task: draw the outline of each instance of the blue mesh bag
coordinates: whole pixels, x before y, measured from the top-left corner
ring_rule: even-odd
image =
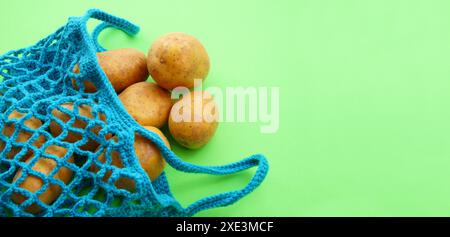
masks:
[[[157,135],[140,126],[126,111],[104,73],[98,64],[96,53],[106,50],[99,45],[97,38],[101,31],[109,27],[120,29],[130,35],[136,34],[140,30],[134,24],[96,9],[91,9],[83,17],[71,17],[66,25],[31,47],[12,51],[0,56],[0,216],[40,216],[47,217],[64,216],[68,217],[113,216],[192,216],[202,210],[230,205],[248,194],[261,184],[268,171],[268,164],[263,155],[254,155],[238,162],[223,166],[200,166],[186,163],[174,154]],[[140,165],[133,148],[136,135],[149,139],[158,147],[167,163],[178,171],[189,173],[200,173],[216,175],[226,175],[257,167],[255,174],[247,186],[242,189],[204,198],[184,208],[171,194],[165,172],[153,183]],[[115,184],[116,180],[125,178],[132,180],[135,184],[133,190],[120,189]],[[86,25],[91,18],[102,21],[90,35]],[[84,86],[85,79],[91,81],[97,88],[96,92],[86,93]],[[122,163],[121,167],[112,166],[112,153],[119,155]],[[59,126],[60,132],[58,136],[49,131],[52,125]],[[32,180],[34,190],[25,189],[23,184]],[[93,142],[99,146],[93,151],[85,148]],[[68,134],[76,134],[79,139],[68,141]],[[64,120],[54,114],[54,110],[66,115]],[[90,116],[81,113],[81,108],[90,109]],[[75,73],[73,69],[77,63],[80,67],[79,73]],[[98,158],[101,154],[106,154],[103,163]],[[83,129],[73,125],[77,122],[83,124]],[[62,106],[68,103],[73,104],[72,109]],[[79,87],[75,87],[73,81],[76,81]]]

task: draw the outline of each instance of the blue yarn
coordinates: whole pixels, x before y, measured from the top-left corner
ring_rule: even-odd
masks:
[[[171,216],[192,216],[203,210],[231,205],[251,192],[262,183],[268,172],[268,163],[263,155],[254,155],[238,162],[223,166],[199,166],[184,162],[168,148],[158,136],[137,124],[124,108],[104,73],[98,64],[96,53],[106,50],[97,42],[98,35],[107,27],[115,27],[131,35],[138,33],[139,28],[126,20],[110,15],[97,9],[91,9],[83,17],[71,17],[67,24],[33,46],[9,52],[0,57],[0,132],[6,127],[14,126],[14,133],[10,136],[0,133],[0,143],[4,144],[4,148],[0,152],[0,216],[41,216],[45,217],[62,216]],[[243,189],[204,198],[184,208],[171,194],[165,172],[153,183],[140,165],[133,148],[136,133],[152,141],[160,150],[168,164],[177,170],[188,173],[202,173],[216,175],[226,175],[236,173],[257,166],[255,175],[248,185]],[[61,186],[61,193],[55,201],[49,204],[41,202],[38,197],[51,185]],[[33,170],[33,165],[42,157],[53,160],[56,164],[55,169],[48,175]],[[19,185],[30,175],[38,177],[44,182],[42,188],[33,194]],[[135,190],[131,191],[117,188],[114,182],[122,176],[135,181]],[[63,166],[73,171],[72,179],[66,183],[52,176]],[[46,154],[45,150],[50,146],[56,146],[68,149],[64,157]],[[103,22],[93,32],[91,37],[87,30],[86,23],[91,17]],[[111,151],[115,151],[120,155],[123,165],[122,169],[111,165]],[[97,93],[85,93],[83,81],[88,79],[96,85]],[[90,139],[98,143],[100,147],[96,152],[81,149]],[[81,116],[78,112],[78,106],[88,106],[92,108],[92,118]],[[49,127],[52,122],[61,126],[62,133],[55,138],[49,131]],[[32,118],[40,119],[42,126],[38,128],[30,128],[23,123]],[[82,139],[73,143],[64,141],[69,132],[81,135]],[[56,109],[72,118],[68,121],[62,121],[51,113]],[[26,210],[30,204],[37,204],[42,212],[32,214]],[[28,199],[19,204],[13,201],[12,196],[15,192]],[[17,136],[22,133],[31,134],[27,142],[17,142]],[[82,129],[71,126],[77,119],[86,122],[86,128]],[[23,117],[16,119],[8,119],[13,110],[22,113]],[[39,148],[33,144],[41,137],[45,137],[45,143]],[[102,152],[106,152],[106,162],[102,163],[97,158]],[[23,169],[21,177],[13,182],[13,178],[19,169]],[[74,103],[73,111],[61,106],[65,103]],[[13,157],[7,157],[12,149],[21,150]],[[73,155],[77,160],[85,160],[79,164],[68,161]],[[77,63],[80,68],[80,73],[76,75],[72,70]],[[23,161],[31,151],[33,155],[28,163]],[[91,165],[100,167],[98,172],[92,172]],[[108,139],[107,134],[114,134],[118,139]],[[102,177],[108,172],[112,173],[108,180]],[[74,87],[71,78],[77,81],[78,88]],[[106,115],[106,121],[101,119],[101,114]],[[98,133],[92,131],[93,128],[100,128]]]

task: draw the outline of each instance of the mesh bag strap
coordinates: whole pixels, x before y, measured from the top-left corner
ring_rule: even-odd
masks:
[[[115,28],[120,30],[130,35],[135,35],[141,30],[138,26],[122,18],[111,15],[98,9],[90,9],[86,14],[83,19],[84,22],[86,22],[90,19],[97,19],[103,22],[95,28],[92,33],[92,39],[97,51],[100,52],[106,51],[106,49],[102,47],[98,41],[98,38],[102,31],[108,28]]]
[[[99,52],[103,52],[107,50],[99,44],[98,38],[101,32],[106,29],[109,28],[113,27],[116,28],[116,27],[108,23],[104,22],[103,22],[97,26],[92,33],[92,38],[94,42],[96,49]]]
[[[191,216],[203,210],[210,209],[210,208],[228,206],[238,201],[258,187],[263,181],[268,173],[269,167],[267,159],[261,154],[254,155],[237,162],[222,166],[201,166],[188,163],[184,161],[171,151],[157,135],[149,131],[139,127],[138,131],[141,135],[154,142],[162,152],[164,157],[170,166],[179,171],[190,173],[198,173],[216,175],[225,175],[234,174],[254,167],[258,167],[251,181],[242,189],[223,193],[201,199],[188,206],[184,211],[186,216]]]
[[[212,208],[219,207],[227,206],[232,204],[238,201],[258,187],[263,181],[267,174],[268,170],[268,163],[266,159],[263,155],[259,154],[258,155],[254,155],[241,161],[226,166],[212,167],[197,167],[197,171],[208,174],[219,175],[238,173],[238,172],[249,169],[256,166],[258,167],[256,172],[251,181],[242,189],[234,191],[224,193],[204,198],[190,205],[185,211],[187,216],[191,216],[200,211]],[[187,164],[189,166],[193,165]]]

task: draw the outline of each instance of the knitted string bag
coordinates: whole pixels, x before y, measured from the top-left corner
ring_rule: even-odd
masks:
[[[232,204],[251,192],[262,182],[268,171],[268,164],[263,155],[255,155],[235,163],[223,166],[200,166],[187,163],[174,154],[156,134],[140,126],[126,111],[104,73],[98,64],[96,53],[106,50],[99,45],[97,38],[101,31],[109,27],[114,27],[132,35],[138,32],[139,28],[126,20],[110,15],[97,9],[91,9],[83,17],[71,17],[66,25],[33,46],[9,52],[0,57],[0,216],[48,217],[133,216],[192,216],[203,210]],[[152,182],[139,163],[133,145],[137,134],[151,141],[161,152],[166,162],[176,170],[181,172],[220,175],[232,174],[257,166],[255,175],[245,188],[204,198],[184,208],[171,194],[165,172]],[[129,179],[135,184],[133,189],[117,188],[116,181],[120,179]],[[90,35],[86,24],[92,18],[102,21]],[[98,89],[91,93],[85,92],[84,83],[87,79]],[[51,131],[50,126],[59,126],[60,133],[55,135]],[[112,163],[113,157],[120,157],[120,167]],[[82,108],[89,108],[90,116],[82,112]],[[94,143],[99,149],[85,149]],[[79,67],[79,74],[72,70],[77,63]],[[102,153],[106,157],[102,162],[99,158]],[[64,115],[55,117],[55,111]],[[69,135],[78,139],[68,139]],[[64,106],[71,103],[72,107]]]

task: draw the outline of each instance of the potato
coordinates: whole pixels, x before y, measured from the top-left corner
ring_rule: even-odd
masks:
[[[91,106],[83,105],[79,106],[78,113],[82,116],[88,118],[93,118],[92,110]],[[64,122],[67,123],[72,117],[65,113],[59,110],[55,109],[52,111],[52,115],[58,118]],[[74,143],[82,139],[82,134],[71,132],[69,131],[68,135],[63,139],[68,142]],[[95,151],[99,145],[95,140],[88,139],[88,142],[84,145],[80,147],[83,150],[91,151]],[[50,125],[50,130],[53,136],[56,137],[62,133],[62,129],[60,125],[53,121]],[[84,120],[76,119],[72,126],[72,127],[82,129],[86,129],[87,124]],[[74,110],[73,103],[67,103],[60,106],[72,111]],[[101,129],[100,127],[95,127],[90,130],[97,135]],[[105,115],[99,114],[101,121],[106,121]]]
[[[160,128],[165,125],[169,116],[170,110],[173,104],[171,97],[168,91],[164,90],[154,83],[146,82],[140,82],[129,87],[120,94],[119,98],[130,115],[142,126],[152,126]]]
[[[164,159],[158,148],[149,140],[137,134],[135,138],[134,146],[135,154],[139,160],[140,164],[151,180],[154,181],[160,176],[164,169],[166,164]],[[134,191],[135,187],[134,181],[127,178],[119,178],[115,184],[118,188],[125,189],[130,191]],[[110,164],[119,168],[123,168],[122,160],[118,152],[114,151],[110,153],[112,160]],[[164,135],[159,129],[155,127],[145,126],[146,129],[158,135],[170,149],[170,145],[168,139]],[[106,159],[104,151],[98,158],[101,163],[105,163]],[[103,180],[105,183],[112,174],[109,170],[105,176],[104,176]],[[94,172],[98,172],[99,169],[94,165],[90,168]]]
[[[126,48],[128,49],[120,49],[103,52],[97,54],[99,64],[105,73],[117,93],[119,93],[129,86],[138,82],[145,81],[149,75],[146,64],[147,56],[143,53],[134,49]],[[89,92],[91,93],[97,91],[95,85],[91,82],[85,80],[85,92]],[[77,64],[73,71],[79,74],[79,68]],[[74,79],[73,81],[74,87],[78,88]]]
[[[26,120],[23,124],[27,127],[31,129],[37,129],[42,126],[42,122],[38,119],[34,117],[29,118],[31,119]],[[26,142],[31,138],[33,134],[23,130],[19,132],[19,133],[15,142],[22,142],[22,143]],[[3,129],[3,134],[8,137],[12,136],[15,130],[15,124],[11,124],[9,125],[5,125]],[[10,159],[14,158],[21,150],[21,148],[13,146],[8,154],[5,156]],[[17,111],[13,111],[8,117],[8,120],[16,119],[20,119],[26,115]],[[37,148],[40,148],[45,141],[45,137],[41,136],[32,144]],[[5,147],[5,143],[1,141],[0,144],[0,153]],[[29,151],[24,157],[28,156],[33,152]]]
[[[34,165],[31,169],[42,174],[47,177],[53,171],[57,165],[56,161],[52,159],[41,157]],[[25,189],[32,193],[35,193],[43,187],[45,183],[41,178],[29,174],[19,185],[20,188]],[[60,194],[62,190],[60,186],[53,184],[49,184],[48,188],[38,197],[42,202],[46,204],[50,204],[57,199]],[[70,180],[72,176],[73,172],[69,168],[62,166],[58,171],[53,177],[54,179],[58,179],[67,184]],[[55,155],[56,157],[63,158],[67,152],[67,149],[62,147],[56,146],[48,146],[45,151],[46,154]],[[28,198],[18,193],[13,193],[12,199],[15,203],[20,204],[24,202]],[[26,211],[35,214],[41,212],[41,208],[35,203],[27,207]],[[22,169],[19,169],[13,178],[13,182],[16,182],[22,175]],[[72,156],[66,161],[73,163],[74,161]],[[32,160],[30,159],[26,161],[28,163]]]
[[[181,87],[194,88],[194,79],[199,79],[204,80],[208,75],[210,67],[210,62],[209,57],[203,45],[194,37],[183,33],[171,33],[158,38],[149,50],[147,62],[148,70],[153,79],[156,81],[158,85],[166,89],[171,90],[177,87]]]
[[[217,105],[211,95],[206,92],[195,91],[186,95],[173,106],[169,119],[169,130],[174,139],[183,146],[190,149],[196,149],[200,148],[209,142],[216,132],[218,125],[218,115],[219,111]]]
[[[153,144],[151,140],[139,135],[136,135],[134,145],[134,149],[142,167],[146,172],[152,181],[154,181],[160,176],[164,169],[166,164],[164,159],[160,151],[155,144]],[[149,126],[143,126],[148,130],[154,133],[159,136],[168,148],[170,149],[170,145],[168,140],[162,132],[158,128]]]

